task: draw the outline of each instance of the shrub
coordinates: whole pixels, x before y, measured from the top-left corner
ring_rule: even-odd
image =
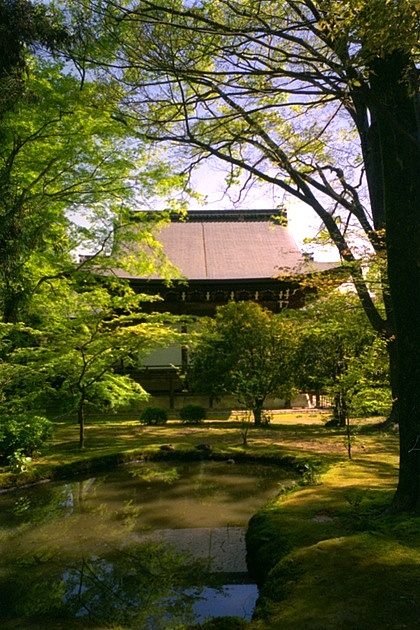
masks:
[[[20,449],[7,457],[8,462],[10,471],[14,473],[18,473],[25,472],[33,459],[24,455]]]
[[[382,387],[372,388],[365,388],[353,396],[351,404],[352,415],[364,417],[377,416],[385,416],[390,413],[392,405],[392,396],[389,388]]]
[[[150,425],[162,425],[166,423],[168,419],[167,412],[164,408],[159,407],[155,406],[151,406],[144,408],[140,415],[140,421],[145,424]]]
[[[41,446],[52,434],[52,424],[47,418],[40,416],[33,416],[29,414],[21,414],[13,416],[0,417],[0,458],[8,458],[18,451],[22,456],[31,457],[35,454]]]
[[[183,422],[188,423],[200,424],[202,421],[206,419],[206,409],[199,405],[189,404],[180,409],[180,417]]]

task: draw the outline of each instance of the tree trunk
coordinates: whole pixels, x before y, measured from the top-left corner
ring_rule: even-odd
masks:
[[[262,422],[262,420],[263,404],[264,400],[259,399],[255,399],[252,411],[254,416],[254,424],[257,426],[261,426]]]
[[[334,396],[333,420],[339,427],[343,428],[346,426],[347,412],[347,407],[345,393],[340,389]]]
[[[420,378],[419,367],[420,345],[420,269],[419,265],[420,255],[419,241],[420,237],[420,160],[419,127],[416,109],[418,89],[416,70],[412,69],[404,52],[396,51],[386,58],[376,60],[372,66],[371,86],[379,124],[383,169],[388,268],[390,291],[394,314],[398,357],[397,374],[398,407],[400,434],[400,466],[398,487],[392,505],[395,511],[415,510],[420,513]],[[414,75],[413,86],[409,80]]]
[[[85,414],[84,403],[84,396],[82,395],[78,405],[78,412],[79,434],[79,446],[80,450],[83,450],[85,446],[84,435]]]
[[[387,420],[387,425],[398,424],[399,421],[398,412],[399,407],[398,402],[398,361],[398,347],[395,338],[387,340],[387,347],[389,360],[390,374],[390,381],[392,397],[393,400],[390,414]]]

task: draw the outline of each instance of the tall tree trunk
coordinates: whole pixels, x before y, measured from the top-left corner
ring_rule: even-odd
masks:
[[[390,381],[392,397],[392,406],[391,411],[386,421],[386,425],[389,426],[398,424],[399,420],[398,412],[399,408],[398,401],[398,347],[395,338],[387,339],[387,346],[389,361],[390,377]]]
[[[379,124],[383,169],[389,285],[394,314],[398,357],[397,374],[398,407],[400,434],[400,466],[398,487],[393,501],[393,509],[397,511],[412,510],[420,512],[420,374],[419,366],[420,348],[420,247],[420,157],[419,128],[416,106],[418,102],[417,74],[403,52],[395,51],[386,58],[378,59],[372,64],[371,82]]]

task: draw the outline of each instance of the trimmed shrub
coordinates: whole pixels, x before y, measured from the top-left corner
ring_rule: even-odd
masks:
[[[200,423],[206,419],[206,409],[200,405],[188,404],[180,409],[180,417],[183,422],[187,423],[196,424]]]
[[[0,417],[0,458],[5,459],[17,452],[24,456],[31,457],[36,454],[41,445],[52,435],[52,423],[46,418],[42,416],[33,416],[29,414],[20,414],[14,416]]]
[[[162,425],[166,423],[168,419],[167,412],[164,408],[159,407],[155,406],[149,406],[142,410],[140,417],[140,421],[145,424],[150,425]]]

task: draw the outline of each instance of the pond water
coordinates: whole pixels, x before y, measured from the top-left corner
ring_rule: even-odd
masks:
[[[108,473],[64,483],[49,483],[0,495],[0,617],[3,628],[134,628],[154,630],[176,628],[211,617],[233,615],[250,619],[258,591],[247,575],[245,559],[245,528],[250,517],[285,486],[294,483],[291,475],[278,467],[248,464],[203,461],[191,463],[142,463],[129,465]]]

